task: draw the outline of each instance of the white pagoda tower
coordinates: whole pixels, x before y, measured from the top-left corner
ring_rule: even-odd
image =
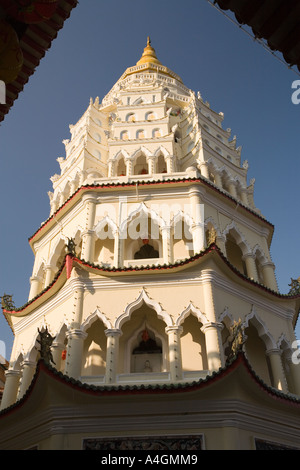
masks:
[[[180,77],[160,62],[148,38],[142,57],[134,66],[127,69],[103,100],[91,99],[87,110],[75,125],[70,125],[70,139],[64,141],[67,156],[58,158],[60,172],[52,177],[53,190],[50,194],[50,216],[29,239],[35,257],[28,302],[18,309],[3,296],[1,305],[15,336],[0,412],[0,449],[74,449],[87,448],[108,449],[110,444],[137,449],[159,443],[166,448],[181,444],[196,449],[299,448],[300,366],[294,361],[295,329],[300,302],[300,295],[279,294],[270,249],[274,228],[254,204],[254,180],[247,182],[248,162],[241,162],[241,150],[230,130],[222,128],[223,114],[214,112],[199,94],[187,88]]]

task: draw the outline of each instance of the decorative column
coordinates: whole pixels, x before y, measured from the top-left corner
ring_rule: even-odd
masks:
[[[155,165],[156,157],[154,156],[148,156],[147,159],[148,169],[148,173],[149,175],[153,175],[156,171],[155,170]]]
[[[169,327],[166,327],[165,330],[168,335],[169,354],[170,376],[172,382],[178,381],[182,379],[182,366],[181,345],[180,336],[183,330],[181,326],[173,326]]]
[[[243,260],[245,261],[247,272],[247,276],[257,282],[258,280],[258,275],[256,266],[255,262],[255,258],[252,253],[247,253],[243,256]]]
[[[265,285],[271,289],[277,292],[278,292],[278,288],[274,270],[275,266],[272,262],[268,262],[264,264],[262,264],[262,271]]]
[[[4,390],[1,403],[1,410],[6,408],[12,405],[17,401],[17,397],[20,379],[21,375],[21,371],[19,370],[8,369],[5,373],[6,379]]]
[[[224,356],[223,351],[221,345],[221,339],[220,335],[223,328],[223,323],[211,322],[203,325],[201,330],[205,335],[206,349],[208,364],[209,371],[216,371],[224,365]]]
[[[214,175],[215,179],[215,183],[218,187],[222,189],[223,187],[221,175],[216,171],[215,171]]]
[[[39,276],[32,276],[30,279],[30,285],[31,283],[29,295],[28,301],[34,298],[39,293],[41,289],[40,286],[41,280]]]
[[[86,230],[83,232],[82,237],[83,241],[82,246],[82,258],[89,262],[93,262],[94,260],[95,234],[93,230],[94,225],[95,221],[96,203],[96,199],[92,196],[88,195],[84,201],[86,213]]]
[[[231,178],[228,182],[229,189],[229,193],[235,198],[237,198],[236,185],[235,181],[232,179]]]
[[[83,308],[84,290],[84,286],[82,282],[77,279],[74,279],[74,305],[73,316],[67,336],[68,338],[67,353],[65,369],[65,374],[74,378],[80,377],[81,373],[82,360],[83,344],[86,334],[80,329],[82,318]]]
[[[133,164],[132,160],[127,158],[125,161],[126,169],[126,174],[129,178],[130,177],[132,176],[133,168]]]
[[[210,179],[209,174],[209,170],[208,166],[206,162],[202,162],[198,167],[199,167],[201,175],[202,176],[208,179],[208,180]]]
[[[193,218],[194,222],[191,228],[193,238],[193,242],[194,254],[201,252],[205,246],[205,241],[204,218],[204,207],[201,201],[199,193],[196,187],[190,190],[189,194],[191,202],[191,214]]]
[[[273,380],[273,386],[280,390],[281,390],[285,393],[289,392],[288,391],[287,383],[282,363],[281,356],[281,350],[279,349],[274,348],[267,351],[266,350],[266,355],[269,357],[271,368]]]
[[[105,333],[107,337],[107,345],[106,364],[105,383],[108,384],[116,383],[117,368],[118,364],[119,348],[119,339],[122,334],[122,331],[118,329],[106,329]]]
[[[45,280],[44,287],[46,287],[50,285],[54,277],[54,269],[51,264],[47,265],[46,264],[45,271]]]
[[[113,159],[109,159],[108,162],[108,177],[112,177],[115,176],[115,160]]]
[[[225,256],[226,256],[226,237],[225,237],[222,235],[217,233],[216,236],[215,242],[216,244],[220,249]]]
[[[289,375],[291,378],[291,379],[293,386],[293,392],[298,395],[300,396],[300,364],[298,363],[294,363],[292,360],[292,356],[289,360],[288,358]]]
[[[21,364],[22,368],[22,376],[18,394],[17,399],[21,399],[26,392],[30,385],[32,381],[36,368],[36,363],[32,361],[26,360]]]
[[[172,260],[173,256],[172,256],[170,248],[171,228],[170,226],[165,226],[161,228],[162,234],[163,255],[163,259],[164,263],[169,264],[173,261]]]
[[[168,155],[164,157],[166,158],[165,159],[167,167],[167,173],[173,173],[175,170],[175,156],[173,155]]]

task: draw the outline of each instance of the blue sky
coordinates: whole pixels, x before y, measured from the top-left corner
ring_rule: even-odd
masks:
[[[49,199],[47,193],[53,189],[49,178],[60,171],[56,158],[64,155],[63,139],[69,138],[69,124],[75,124],[88,106],[90,97],[102,99],[128,66],[134,65],[140,57],[149,35],[160,61],[181,76],[186,86],[201,93],[215,111],[225,113],[223,128],[232,128],[232,136],[237,135],[237,144],[242,146],[242,159],[249,162],[248,178],[255,178],[255,203],[267,219],[274,224],[275,229],[271,252],[281,293],[288,293],[290,277],[297,278],[300,274],[299,236],[300,229],[299,204],[299,172],[300,106],[292,103],[292,82],[300,78],[241,30],[229,21],[205,0],[154,0],[150,1],[142,0],[83,0],[74,10],[34,74],[0,127],[0,203],[1,225],[0,296],[4,293],[12,294],[16,306],[20,307],[27,302],[34,258],[27,240],[49,216]],[[6,342],[6,355],[9,360],[13,337],[5,319],[0,315],[0,340]],[[299,325],[296,331],[300,339]]]

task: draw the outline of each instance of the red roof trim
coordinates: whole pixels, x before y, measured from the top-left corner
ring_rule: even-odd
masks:
[[[5,417],[18,410],[28,401],[41,374],[43,373],[50,377],[54,380],[76,391],[95,396],[145,395],[154,394],[168,394],[188,393],[203,389],[216,383],[232,373],[240,366],[244,367],[249,376],[258,386],[261,391],[273,399],[282,402],[283,404],[293,406],[297,408],[300,406],[300,399],[293,397],[271,387],[264,383],[251,367],[243,352],[240,352],[231,363],[203,379],[191,383],[173,384],[150,385],[145,384],[141,385],[99,386],[91,386],[71,378],[59,372],[41,360],[38,362],[35,374],[29,388],[24,396],[19,401],[0,412],[0,419]]]
[[[244,281],[263,290],[263,291],[283,300],[285,299],[289,300],[300,299],[300,294],[295,295],[281,294],[249,278],[238,271],[227,259],[223,254],[217,245],[213,243],[203,251],[189,258],[173,264],[167,264],[155,266],[126,267],[120,268],[107,268],[87,262],[86,261],[75,257],[71,255],[66,255],[63,265],[50,285],[35,297],[28,302],[23,306],[14,310],[7,310],[2,307],[2,309],[4,316],[17,314],[24,311],[28,307],[39,300],[48,292],[52,289],[62,275],[66,271],[67,257],[71,257],[73,261],[73,265],[76,264],[81,265],[87,268],[100,272],[108,273],[112,275],[118,275],[118,273],[125,273],[130,274],[141,273],[145,274],[151,271],[158,271],[174,270],[179,267],[192,263],[207,255],[210,253],[217,253],[223,261],[231,270],[237,276]]]

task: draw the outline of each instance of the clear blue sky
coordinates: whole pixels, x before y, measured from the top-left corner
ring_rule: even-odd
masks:
[[[267,219],[276,226],[271,251],[281,292],[287,294],[291,277],[296,278],[300,275],[299,237],[300,229],[299,204],[299,171],[300,105],[291,104],[292,82],[300,78],[229,21],[205,0],[147,0],[83,0],[73,12],[34,74],[0,127],[0,158],[1,170],[0,199],[1,229],[0,294],[11,293],[18,308],[27,302],[34,258],[27,240],[49,216],[49,199],[47,194],[52,188],[50,177],[59,172],[58,157],[64,155],[63,139],[69,138],[69,124],[76,123],[88,106],[90,97],[102,99],[128,66],[134,65],[141,56],[148,34],[162,63],[181,76],[186,86],[201,93],[215,111],[225,113],[223,128],[232,128],[232,136],[237,135],[237,145],[243,146],[242,159],[249,162],[249,179],[255,177],[255,202]],[[13,337],[4,317],[0,317],[0,339],[8,344],[6,358],[10,357]]]

